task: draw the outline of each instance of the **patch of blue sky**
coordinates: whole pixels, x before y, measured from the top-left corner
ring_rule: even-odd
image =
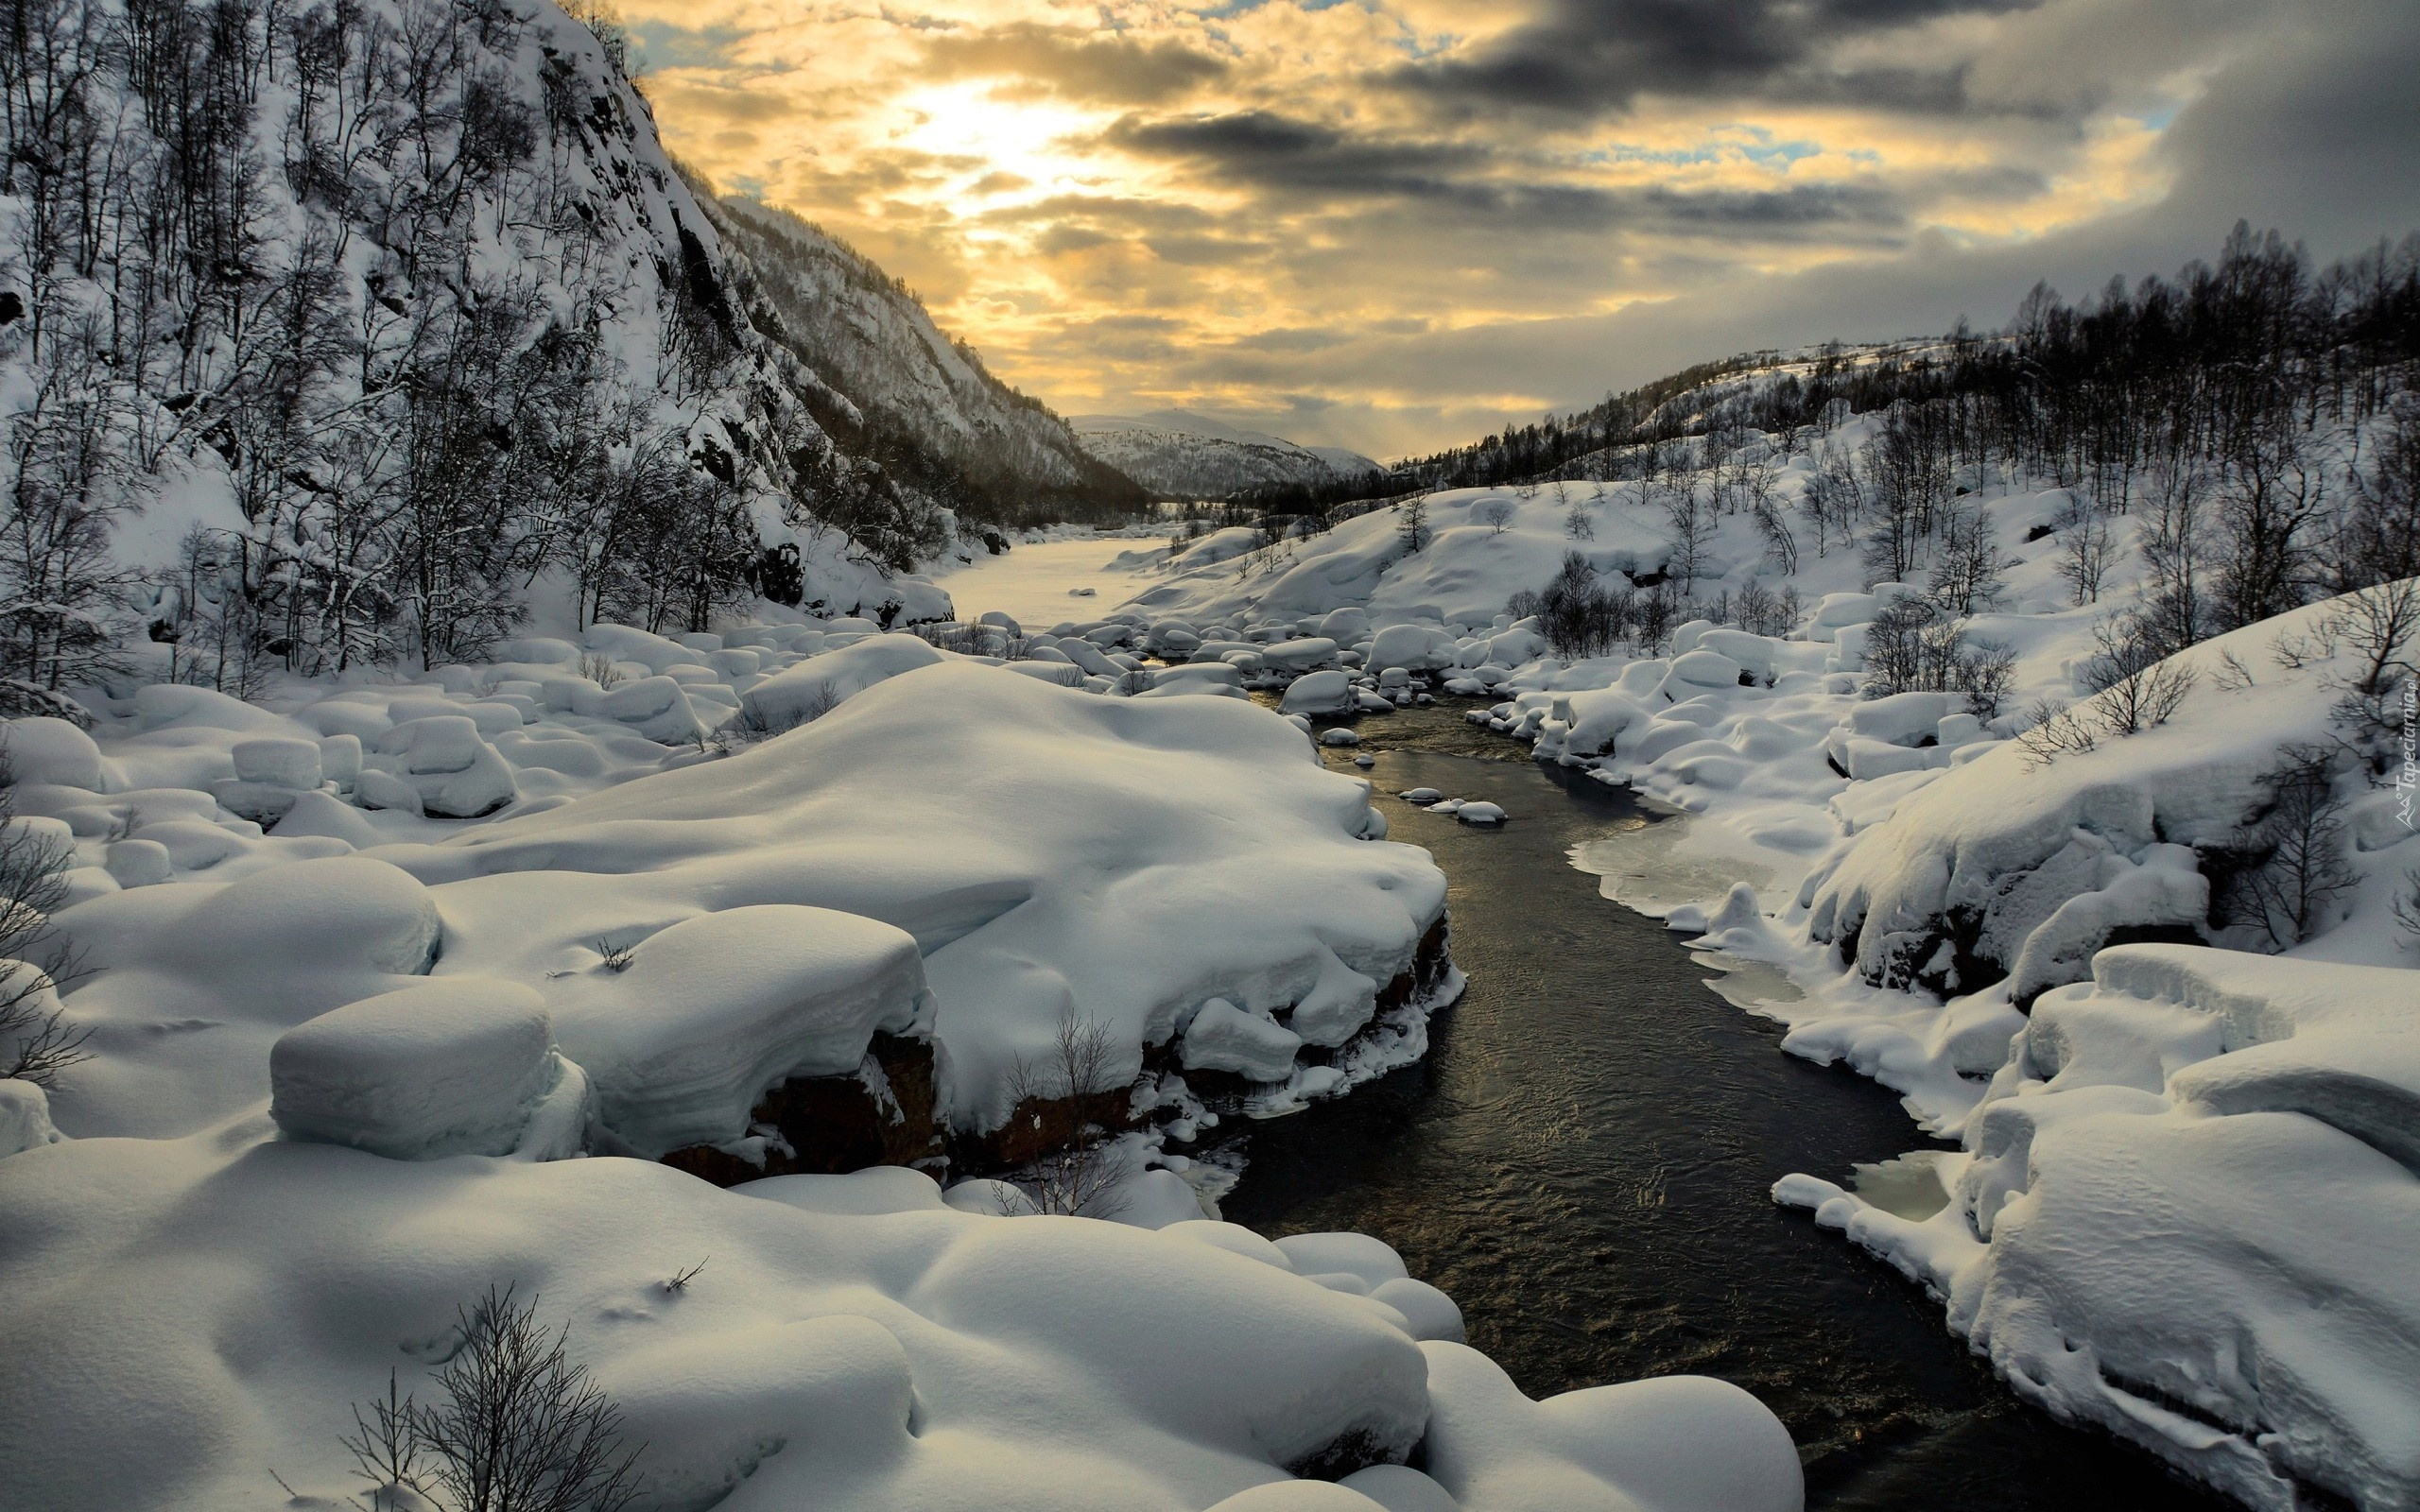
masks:
[[[1647,163],[1669,165],[1686,165],[1742,159],[1769,168],[1787,169],[1791,163],[1824,153],[1822,144],[1806,139],[1777,140],[1768,129],[1747,125],[1728,125],[1715,129],[1704,140],[1684,147],[1655,148],[1618,143],[1581,155],[1586,161],[1603,163]]]

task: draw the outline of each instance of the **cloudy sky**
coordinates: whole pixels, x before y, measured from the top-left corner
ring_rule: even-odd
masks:
[[[1939,332],[1962,314],[1996,326],[2037,277],[2073,295],[2211,252],[2238,216],[2278,227],[2328,257],[2420,228],[2420,5],[2411,0],[624,0],[666,140],[722,183],[818,220],[903,277],[1006,378],[1068,413],[1181,405],[1386,457],[1451,443],[1703,359],[1758,346]]]

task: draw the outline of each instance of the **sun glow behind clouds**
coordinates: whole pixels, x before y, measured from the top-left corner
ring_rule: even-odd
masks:
[[[905,278],[1010,379],[1065,410],[1185,404],[1260,419],[1307,438],[1405,451],[1581,395],[1540,373],[1535,392],[1404,354],[1424,334],[1531,326],[1703,290],[1731,279],[1893,256],[1929,236],[1970,247],[2017,242],[2146,202],[2163,191],[2160,130],[2206,78],[2181,40],[2132,60],[2118,46],[2062,50],[2029,35],[2075,11],[2150,0],[2070,0],[2010,16],[1987,0],[1927,0],[1955,25],[1824,21],[1789,0],[1709,0],[1773,36],[1800,30],[1757,75],[1722,48],[1654,32],[1625,0],[1276,0],[1211,7],[1190,0],[933,0],[912,16],[834,0],[631,0],[642,43],[666,64],[649,82],[668,143],[712,174],[827,226]],[[1995,49],[1988,105],[1964,97],[1965,80]],[[2006,62],[2031,49],[2060,55],[2056,78]]]
[[[892,137],[902,149],[930,158],[947,174],[929,194],[933,202],[970,219],[1005,206],[1031,203],[1054,195],[1095,192],[1106,187],[1110,173],[1084,154],[1082,144],[1108,124],[1107,114],[1046,101],[1000,99],[996,87],[974,81],[915,89],[900,96],[896,109],[902,123]]]

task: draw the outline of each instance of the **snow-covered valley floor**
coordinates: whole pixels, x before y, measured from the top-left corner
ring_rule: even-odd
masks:
[[[1063,621],[1098,618],[1137,588],[1134,576],[1111,565],[1126,551],[1157,545],[1159,541],[1088,535],[1017,541],[1008,553],[976,557],[972,563],[937,575],[935,580],[949,593],[960,617],[971,620],[985,612],[1004,612],[1028,627],[1045,628]]]

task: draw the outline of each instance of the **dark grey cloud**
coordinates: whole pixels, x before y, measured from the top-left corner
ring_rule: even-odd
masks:
[[[1530,416],[1474,416],[1465,395],[1494,391],[1538,392],[1564,409],[1707,359],[1766,347],[1939,335],[1963,315],[1984,329],[2001,325],[2037,279],[2082,297],[2119,274],[2132,281],[2212,257],[2236,220],[2278,229],[2324,263],[2420,232],[2420,9],[2394,0],[2314,5],[2308,23],[2236,57],[2169,129],[2162,151],[2175,182],[2159,202],[2023,244],[1970,249],[1927,232],[1885,258],[1843,262],[1790,276],[1710,275],[1680,298],[1634,305],[1617,313],[1387,335],[1376,331],[1347,344],[1263,368],[1233,351],[1217,355],[1218,375],[1237,382],[1348,387],[1358,373],[1392,374],[1397,405],[1384,414],[1359,405],[1333,416],[1320,436],[1392,453],[1426,451]]]
[[[1164,119],[1124,118],[1107,132],[1109,143],[1132,153],[1189,164],[1214,181],[1286,198],[1297,206],[1402,199],[1428,214],[1512,234],[1547,232],[1585,232],[1620,230],[1782,235],[1815,227],[1888,228],[1904,223],[1908,210],[1899,191],[1870,184],[1816,183],[1755,190],[1687,190],[1662,185],[1624,188],[1564,182],[1517,171],[1536,165],[1519,157],[1472,143],[1353,132],[1269,112]]]
[[[1408,62],[1387,75],[1387,82],[1453,112],[1593,116],[1627,112],[1641,94],[1795,101],[1841,100],[1876,107],[1935,112],[1962,110],[1967,101],[1960,66],[1837,69],[1825,56],[1834,45],[1951,16],[2029,9],[2041,0],[1551,0],[1542,16],[1512,29],[1476,53]]]
[[[1172,41],[1149,42],[1027,23],[934,36],[926,44],[927,71],[942,77],[996,77],[1019,82],[1045,94],[1113,104],[1145,104],[1167,100],[1224,76],[1228,65],[1217,57]]]

